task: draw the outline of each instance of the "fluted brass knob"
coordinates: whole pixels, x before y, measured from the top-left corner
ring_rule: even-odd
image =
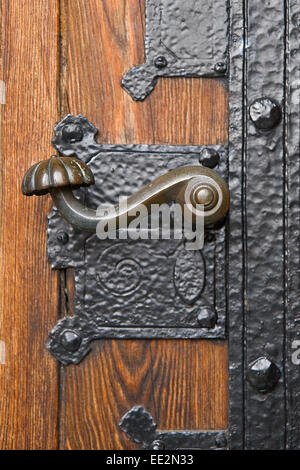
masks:
[[[82,186],[88,186],[94,183],[94,177],[92,172],[86,164],[74,157],[65,157],[53,156],[48,160],[39,162],[30,168],[25,175],[22,184],[22,191],[24,195],[29,196],[35,195],[39,196],[49,193],[54,189],[63,188],[69,188],[73,190],[77,189]]]

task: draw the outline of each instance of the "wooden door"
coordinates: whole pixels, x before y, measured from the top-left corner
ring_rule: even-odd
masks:
[[[1,288],[0,339],[5,347],[5,356],[0,367],[0,449],[134,449],[138,447],[117,427],[121,417],[135,405],[144,405],[162,430],[225,430],[228,426],[228,372],[226,340],[148,339],[104,339],[96,342],[90,354],[78,365],[61,366],[45,349],[47,334],[59,318],[73,311],[73,270],[54,271],[46,261],[47,215],[51,206],[50,198],[24,198],[19,188],[26,168],[54,153],[51,143],[54,124],[69,113],[76,115],[81,113],[100,129],[99,143],[112,144],[224,145],[228,144],[228,92],[221,81],[205,78],[176,78],[159,80],[154,92],[143,102],[134,102],[120,86],[121,77],[132,66],[143,62],[145,25],[144,0],[94,0],[1,0],[1,84],[2,88],[1,121]]]

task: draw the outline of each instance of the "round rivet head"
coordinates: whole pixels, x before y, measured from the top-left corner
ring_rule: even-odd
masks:
[[[62,135],[64,140],[69,143],[73,143],[81,141],[83,138],[83,132],[82,127],[78,124],[74,123],[65,124],[62,130]]]
[[[204,328],[211,329],[215,327],[217,320],[216,314],[212,309],[205,307],[204,308],[203,307],[198,315],[197,319],[199,327]]]
[[[217,62],[214,67],[215,72],[220,73],[225,73],[227,69],[227,64],[224,62]]]
[[[217,448],[226,448],[228,442],[226,437],[225,435],[220,433],[216,438],[215,441]]]
[[[266,357],[260,357],[254,361],[249,364],[248,368],[247,379],[256,390],[261,393],[267,393],[273,390],[277,384],[280,378],[281,374],[280,370],[276,364]]]
[[[66,330],[62,333],[61,338],[61,340],[62,344],[67,351],[71,352],[75,352],[80,347],[81,343],[81,338],[78,334],[71,330]]]
[[[66,244],[69,240],[69,236],[66,232],[62,231],[57,234],[57,241],[62,244]]]
[[[209,168],[213,168],[217,166],[219,164],[220,160],[220,156],[218,152],[214,149],[210,148],[204,148],[201,152],[199,157],[199,161],[202,165],[207,167]]]
[[[151,449],[154,450],[164,450],[165,448],[165,447],[164,443],[160,440],[156,440],[152,442]]]
[[[273,128],[278,125],[281,119],[282,114],[281,109],[278,103],[273,100],[269,98],[259,98],[250,105],[249,110],[250,117],[255,126],[259,129],[265,130],[269,130]]]
[[[159,56],[155,59],[154,63],[155,67],[159,69],[161,69],[165,68],[168,64],[167,59],[163,56]]]

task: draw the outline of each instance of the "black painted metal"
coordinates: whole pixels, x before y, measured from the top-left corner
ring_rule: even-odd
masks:
[[[245,219],[244,214],[244,194],[245,180],[243,135],[244,115],[244,60],[245,40],[244,15],[243,0],[230,0],[230,45],[229,49],[230,55],[230,88],[229,111],[229,185],[231,192],[231,210],[229,216],[227,281],[228,285],[228,325],[229,347],[229,373],[230,377],[229,384],[229,446],[233,449],[243,449],[245,432],[244,421],[244,390],[245,378],[244,365],[245,361],[244,354],[244,308],[245,304],[244,279],[245,264],[244,260],[245,244],[244,223]]]
[[[227,445],[227,435],[225,431],[164,431],[156,430],[157,426],[152,417],[142,406],[135,406],[123,416],[118,426],[135,442],[141,445],[142,449],[163,450],[222,450],[226,449]]]
[[[145,50],[145,64],[134,67],[123,76],[122,83],[123,88],[131,95],[134,100],[144,100],[153,90],[159,77],[168,77],[181,76],[192,77],[211,76],[223,77],[227,70],[228,25],[227,0],[146,0],[146,27]]]
[[[261,356],[266,355],[281,368],[285,365],[283,352],[285,323],[284,292],[284,209],[283,205],[284,189],[284,174],[283,170],[284,150],[284,126],[283,121],[274,128],[268,131],[260,130],[256,128],[245,111],[244,143],[245,147],[245,196],[246,200],[244,226],[246,236],[245,259],[245,361],[247,365]],[[247,4],[247,42],[252,47],[244,52],[247,65],[245,73],[246,86],[245,105],[247,110],[255,99],[266,96],[282,105],[284,101],[284,85],[285,5],[282,0],[274,0],[268,5],[258,0]],[[261,394],[245,381],[245,449],[283,449],[285,445],[285,404],[284,375],[275,388],[262,400]]]
[[[200,251],[187,251],[183,240],[99,240],[95,234],[91,236],[77,231],[65,222],[55,208],[49,217],[48,240],[48,258],[55,269],[75,268],[75,302],[76,316],[62,318],[49,335],[48,348],[62,363],[77,363],[90,351],[90,341],[101,338],[225,338],[225,287],[224,283],[225,269],[225,227],[207,230],[204,248]],[[128,196],[156,177],[172,169],[201,162],[211,156],[207,163],[218,167],[218,172],[227,179],[227,150],[221,146],[205,147],[150,146],[142,145],[127,146],[101,145],[94,140],[96,130],[84,117],[68,115],[55,129],[54,145],[65,156],[73,154],[88,162],[95,177],[96,184],[78,192],[86,206],[97,208],[101,203],[115,203],[119,196]]]
[[[285,285],[286,289],[285,306],[285,342],[284,346],[285,362],[286,418],[286,449],[300,449],[300,389],[299,385],[300,367],[299,353],[300,345],[299,281],[300,255],[299,251],[300,229],[299,192],[300,184],[300,112],[299,108],[300,94],[300,63],[299,59],[300,51],[300,9],[298,0],[290,0],[287,4],[286,18],[287,26],[286,30],[288,35],[286,39],[286,85],[285,100],[286,106],[285,133],[285,148],[286,152],[285,167],[285,221]]]
[[[299,60],[300,15],[298,2],[275,0],[270,2],[231,0],[230,37],[230,115],[229,182],[231,198],[230,233],[229,237],[228,294],[230,360],[230,449],[300,449],[300,403],[299,388],[296,384],[299,379],[299,327],[298,299],[299,293],[299,236],[300,232],[299,211]]]

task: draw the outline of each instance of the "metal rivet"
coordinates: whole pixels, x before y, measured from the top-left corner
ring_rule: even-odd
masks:
[[[223,435],[218,435],[215,440],[215,443],[218,448],[226,448],[228,442],[226,436],[222,434]]]
[[[78,334],[71,330],[65,330],[61,335],[61,340],[62,344],[67,351],[74,352],[80,347],[81,343],[81,338]]]
[[[160,440],[156,440],[152,442],[151,449],[154,450],[164,450],[165,448],[165,447],[164,443]]]
[[[269,98],[259,98],[250,105],[249,110],[250,117],[255,126],[260,129],[265,130],[269,130],[273,128],[279,124],[282,115],[280,105],[273,100]]]
[[[203,308],[202,308],[197,318],[198,323],[201,328],[208,328],[210,329],[215,327],[217,319],[216,317],[216,313],[212,310],[206,307],[205,307]]]
[[[280,370],[277,365],[266,357],[260,357],[254,361],[249,364],[248,368],[247,379],[256,390],[261,393],[266,393],[271,391],[277,384],[280,378],[281,374]]]
[[[220,159],[220,155],[219,154],[215,149],[209,148],[204,148],[201,152],[199,157],[199,161],[202,165],[207,167],[212,168],[216,167],[219,163]]]
[[[154,63],[155,67],[159,68],[160,69],[165,68],[168,64],[167,59],[163,56],[159,56],[155,59]]]
[[[227,69],[227,64],[224,62],[217,62],[214,67],[215,72],[220,73],[225,73]]]
[[[62,135],[64,140],[69,143],[72,143],[80,141],[83,139],[83,132],[82,127],[78,124],[74,123],[65,124],[62,130]]]
[[[57,241],[62,244],[66,244],[69,240],[69,236],[66,232],[62,231],[57,234]]]

